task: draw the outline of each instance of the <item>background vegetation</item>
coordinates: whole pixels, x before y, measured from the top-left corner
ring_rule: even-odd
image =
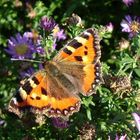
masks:
[[[27,1],[19,0],[1,0],[0,3],[0,140],[30,140],[34,139],[37,140],[82,139],[113,140],[121,137],[127,135],[125,139],[135,140],[139,138],[139,133],[135,126],[134,120],[132,114],[134,112],[139,113],[140,75],[140,24],[139,19],[136,17],[140,16],[140,11],[139,9],[140,5],[139,1],[133,1],[128,4],[121,0],[102,0],[98,1],[94,0],[53,0],[55,1],[47,0],[25,0]],[[56,128],[50,119],[46,118],[46,123],[40,126],[27,127],[18,117],[8,112],[7,107],[10,99],[14,94],[18,87],[21,79],[19,72],[21,68],[19,62],[11,61],[11,55],[4,50],[8,48],[8,40],[12,35],[14,38],[17,33],[23,34],[28,31],[36,31],[40,30],[39,27],[40,21],[43,16],[52,17],[59,25],[64,30],[67,37],[65,40],[58,40],[57,42],[56,50],[60,49],[62,45],[66,43],[69,39],[75,36],[80,31],[91,27],[95,27],[99,30],[99,34],[101,38],[101,59],[103,78],[104,81],[98,89],[96,94],[89,97],[85,97],[81,96],[82,100],[82,106],[80,111],[72,116],[68,122],[69,126],[65,128]],[[137,31],[130,31],[126,32],[122,30],[121,24],[126,15],[135,16],[135,18],[127,25],[131,25],[132,21],[137,21]],[[67,24],[67,19],[72,16],[73,13],[77,14],[82,20],[82,26],[77,26],[77,24],[71,26]],[[136,32],[131,38],[130,34]],[[33,68],[37,69],[36,64]],[[38,57],[39,56],[35,56],[36,61]],[[49,43],[52,44],[51,40]]]

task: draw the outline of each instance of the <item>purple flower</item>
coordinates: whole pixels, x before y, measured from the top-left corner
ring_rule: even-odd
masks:
[[[22,78],[29,77],[36,71],[31,67],[26,70],[20,72],[20,75]]]
[[[61,40],[65,40],[66,38],[66,34],[65,36],[64,30],[59,28],[58,25],[54,27],[56,28],[53,29],[53,35],[54,39],[59,40],[57,41]]]
[[[36,52],[41,55],[44,55],[45,53],[44,47],[43,49],[41,46],[36,48]]]
[[[52,48],[54,51],[57,45],[57,43],[56,42],[60,40],[65,40],[66,38],[66,34],[65,36],[64,30],[59,28],[58,26],[58,25],[54,27],[56,28],[54,28],[52,33],[53,39],[53,48]]]
[[[63,29],[61,30],[58,32],[57,32],[56,36],[58,40],[65,40],[66,39],[66,35],[64,34],[64,30]]]
[[[62,29],[63,30],[59,30],[56,34],[56,38],[59,40],[65,40],[66,39],[66,35],[64,34],[64,30]]]
[[[106,28],[108,32],[112,32],[114,28],[113,24],[110,22],[106,25]]]
[[[44,69],[43,64],[41,62],[38,67],[39,67],[39,71],[40,70]]]
[[[131,5],[133,2],[134,4],[134,0],[122,0],[123,3],[127,6]]]
[[[116,135],[116,136],[115,140],[126,140],[126,136],[128,135],[124,134],[126,135],[120,136]]]
[[[53,44],[53,48],[51,49],[55,50],[57,45],[56,42],[56,40],[54,40]]]
[[[24,37],[32,39],[33,37],[33,33],[31,32],[25,32],[23,35]]]
[[[69,126],[67,121],[61,118],[52,118],[52,122],[55,127],[60,128],[67,128]]]
[[[56,25],[56,24],[53,18],[49,18],[45,16],[43,17],[42,17],[40,22],[40,26],[47,31],[52,31],[53,29]]]
[[[140,132],[140,115],[136,113],[132,113],[132,115],[134,119],[136,126],[139,132]]]
[[[0,119],[0,126],[3,126],[5,123],[5,121]]]
[[[26,32],[22,35],[25,37],[32,40],[35,44],[36,42],[36,46],[38,46],[40,43],[41,45],[41,37],[38,33],[38,32],[34,30],[31,32]]]
[[[123,19],[121,23],[122,31],[122,32],[126,32],[130,34],[129,35],[130,38],[136,35],[138,35],[136,34],[140,32],[140,18],[135,16],[136,17],[131,17],[128,15],[124,17],[126,18],[124,19]]]
[[[43,47],[42,49],[41,40],[42,39],[41,36],[39,36],[37,32],[33,30],[32,32],[26,32],[22,35],[25,37],[31,39],[34,43],[36,47],[36,52],[41,55],[44,55],[45,53],[45,51]]]
[[[26,63],[24,62],[20,64],[22,64],[22,67],[19,72],[20,76],[23,78],[27,77],[27,78],[34,74],[36,71],[33,67],[29,65],[29,67],[27,61]],[[42,63],[39,63],[38,68],[39,70],[43,69],[43,67]],[[24,69],[24,67],[25,67],[25,68]]]
[[[12,56],[12,58],[21,59],[30,58],[34,57],[32,55],[35,51],[35,46],[33,44],[32,40],[24,36],[22,36],[18,33],[15,38],[13,37],[11,37],[8,41],[8,48],[4,50],[6,51],[6,52]]]

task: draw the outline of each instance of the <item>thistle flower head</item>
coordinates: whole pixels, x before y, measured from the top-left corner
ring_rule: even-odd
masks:
[[[68,18],[67,23],[69,26],[77,26],[82,27],[83,25],[83,23],[81,17],[76,14],[73,13],[71,17]]]
[[[53,18],[49,18],[46,16],[44,16],[41,18],[40,25],[44,30],[48,31],[52,31],[56,25],[56,24]]]
[[[79,131],[80,131],[80,135],[79,136],[80,140],[90,140],[94,139],[96,134],[95,127],[93,124],[89,124],[89,122],[86,122],[81,128]]]
[[[134,3],[134,0],[122,0],[123,3],[127,6],[133,5],[131,4]]]

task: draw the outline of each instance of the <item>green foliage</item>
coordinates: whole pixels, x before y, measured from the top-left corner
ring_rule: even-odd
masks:
[[[49,139],[52,140],[65,139],[63,140],[72,139],[78,139],[83,136],[83,134],[88,132],[90,125],[83,130],[82,128],[87,122],[95,127],[95,132],[91,131],[97,140],[106,140],[110,138],[115,139],[116,134],[121,134],[119,135],[127,134],[127,138],[131,140],[138,139],[138,131],[134,125],[132,114],[134,112],[139,112],[140,94],[140,40],[140,33],[136,36],[130,39],[127,34],[122,33],[121,30],[120,23],[124,17],[124,16],[128,14],[130,10],[133,15],[137,15],[139,10],[138,6],[139,2],[137,2],[131,7],[126,6],[122,1],[102,0],[99,2],[95,0],[80,0],[82,1],[74,0],[69,1],[59,0],[52,1],[50,0],[24,1],[16,0],[12,1],[8,0],[1,0],[0,3],[0,121],[5,120],[4,124],[0,125],[0,132],[1,140],[20,140],[26,139],[45,140]],[[14,62],[10,60],[11,56],[6,53],[5,50],[7,46],[7,42],[9,38],[19,32],[23,33],[27,31],[36,31],[40,30],[40,20],[42,16],[53,17],[65,31],[67,35],[67,41],[77,35],[86,28],[94,27],[98,30],[101,41],[101,54],[102,52],[101,60],[103,80],[101,85],[97,88],[97,93],[92,95],[93,96],[85,97],[81,96],[82,104],[80,111],[72,116],[69,121],[69,127],[64,129],[56,128],[53,125],[51,119],[46,118],[46,123],[40,126],[29,127],[24,125],[19,118],[7,111],[7,107],[10,99],[14,94],[19,85],[21,78],[19,75],[20,66],[19,62]],[[53,37],[48,35],[48,37],[43,40],[44,49],[48,51],[47,60],[54,56],[59,49],[64,45],[66,41],[59,41],[55,51],[50,54],[49,53],[53,45]],[[67,23],[68,19],[74,12],[79,15],[83,21],[82,26],[70,25]],[[125,38],[130,44],[124,49],[122,49],[120,44],[121,38]],[[107,31],[106,25],[110,22],[114,23],[114,27],[113,31]],[[44,58],[44,56],[34,56],[40,60]],[[38,66],[36,64],[32,64],[36,70]]]

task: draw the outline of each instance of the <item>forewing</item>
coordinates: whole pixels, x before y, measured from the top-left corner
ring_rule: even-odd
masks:
[[[88,29],[68,43],[58,54],[54,59],[59,65],[61,69],[62,72],[74,77],[75,80],[79,88],[78,88],[81,93],[86,96],[88,96],[94,93],[95,91],[96,86],[100,83],[101,79],[100,59],[101,51],[100,52],[99,38],[96,31],[94,29],[90,28],[91,29]]]
[[[72,62],[76,62],[80,64],[85,64],[96,63],[99,59],[101,54],[100,49],[99,42],[99,38],[96,31],[93,29],[92,28],[85,30],[83,33],[76,37],[71,41],[55,56],[53,60],[57,62],[68,62],[68,61]]]

